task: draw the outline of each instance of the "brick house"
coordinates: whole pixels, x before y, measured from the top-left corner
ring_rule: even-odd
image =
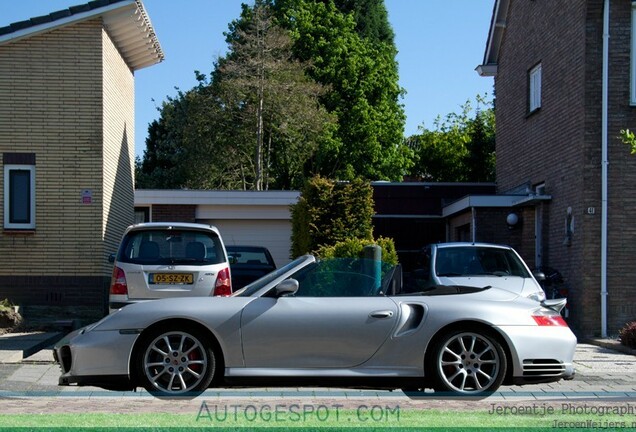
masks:
[[[636,128],[636,34],[635,30],[636,3],[626,0],[495,0],[492,19],[483,64],[476,69],[482,75],[495,77],[497,133],[497,177],[498,193],[505,194],[523,187],[531,192],[540,191],[551,199],[535,203],[533,212],[526,208],[523,225],[536,228],[524,233],[525,257],[533,254],[527,249],[540,244],[543,249],[535,252],[544,264],[561,271],[568,287],[571,310],[570,322],[581,336],[615,335],[626,322],[636,319],[636,187],[636,159],[618,137],[620,129]]]
[[[0,212],[3,216],[3,226],[0,232],[0,254],[3,258],[0,274],[0,299],[7,298],[18,304],[72,309],[75,314],[101,315],[106,308],[107,289],[112,268],[108,261],[108,252],[116,248],[124,230],[134,219],[134,74],[136,70],[158,63],[163,59],[163,53],[141,1],[132,0],[99,0],[0,28],[0,148],[3,175],[0,190]]]

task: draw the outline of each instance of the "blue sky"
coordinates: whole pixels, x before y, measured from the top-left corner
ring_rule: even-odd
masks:
[[[401,85],[407,92],[402,101],[407,117],[405,136],[416,134],[420,125],[431,128],[437,116],[459,111],[459,107],[468,99],[474,99],[475,95],[487,93],[492,96],[493,78],[480,78],[473,69],[482,62],[494,0],[384,0],[395,33]],[[143,0],[166,57],[163,63],[137,71],[135,75],[136,99],[135,151],[137,155],[143,155],[148,124],[159,116],[156,107],[168,96],[176,93],[175,87],[185,90],[195,85],[194,70],[210,73],[214,59],[226,52],[223,32],[227,30],[228,23],[239,16],[241,0]],[[1,0],[0,5],[0,27],[12,23],[84,3],[80,0]]]

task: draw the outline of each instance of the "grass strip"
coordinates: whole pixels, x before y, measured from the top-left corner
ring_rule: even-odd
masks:
[[[423,429],[434,428],[438,431],[477,430],[513,430],[521,428],[534,431],[595,429],[612,430],[636,429],[636,416],[608,413],[600,414],[499,414],[485,410],[471,411],[456,411],[402,409],[398,406],[369,407],[365,409],[336,409],[305,411],[285,408],[278,409],[274,406],[269,409],[250,408],[232,411],[227,405],[227,410],[209,407],[189,414],[150,413],[134,414],[77,413],[51,414],[0,414],[0,423],[2,430],[49,430],[88,429],[96,431],[123,430],[148,431],[167,430],[173,431],[222,430],[265,430],[269,431],[294,429],[313,430],[323,432],[348,428],[362,428],[373,431]]]

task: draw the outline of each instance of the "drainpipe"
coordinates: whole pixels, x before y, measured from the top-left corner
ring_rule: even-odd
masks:
[[[601,122],[602,146],[602,200],[601,223],[601,333],[601,337],[607,338],[607,262],[608,240],[607,236],[608,226],[608,116],[608,73],[609,51],[609,28],[610,0],[604,0],[603,21],[603,43],[602,78],[602,118]]]
[[[472,242],[475,243],[476,241],[476,211],[475,207],[471,207],[471,232]]]

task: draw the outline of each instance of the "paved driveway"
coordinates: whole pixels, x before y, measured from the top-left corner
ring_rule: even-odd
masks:
[[[329,404],[352,408],[369,403],[406,408],[433,408],[458,410],[484,408],[489,409],[494,405],[537,402],[559,405],[565,402],[607,404],[636,403],[636,357],[588,344],[579,344],[575,356],[577,374],[574,380],[549,384],[503,387],[495,394],[487,398],[475,401],[450,398],[443,400],[431,394],[416,400],[408,398],[400,391],[349,390],[326,388],[294,388],[210,389],[196,399],[178,402],[155,399],[143,390],[136,392],[113,392],[91,387],[57,387],[59,368],[49,360],[50,351],[45,350],[33,357],[17,364],[0,364],[0,410],[4,413],[29,413],[110,412],[172,412],[177,413],[190,412],[197,413],[204,401],[207,405],[230,404],[237,406],[250,406],[282,404],[300,404],[310,406]]]

